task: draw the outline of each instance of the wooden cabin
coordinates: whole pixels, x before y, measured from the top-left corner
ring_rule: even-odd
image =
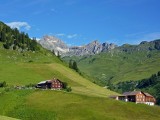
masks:
[[[153,96],[148,93],[147,93],[140,91],[133,91],[131,92],[125,92],[121,95],[116,97],[115,96],[116,100],[120,100],[128,102],[142,103],[153,106],[154,104],[155,106],[156,100]]]
[[[48,80],[39,82],[36,87],[36,88],[47,89],[54,89],[54,90],[58,89],[59,90],[63,88],[64,87],[63,82],[62,82],[58,79],[53,78],[55,79],[52,80]]]
[[[58,79],[52,79],[54,80],[50,80],[46,82],[48,83],[50,88],[53,89],[62,89],[64,85],[63,86],[63,82],[62,82]]]

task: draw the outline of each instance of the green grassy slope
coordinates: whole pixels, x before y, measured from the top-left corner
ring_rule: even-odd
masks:
[[[15,52],[15,54],[18,54],[14,51],[7,51],[3,49],[1,49],[1,55],[3,59],[0,63],[0,81],[5,81],[10,85],[25,85],[31,83],[37,83],[44,80],[51,79],[54,77],[57,78],[61,79],[63,81],[68,83],[68,85],[72,87],[73,91],[73,92],[91,95],[102,96],[106,97],[108,95],[113,94],[117,94],[96,85],[90,82],[86,79],[77,74],[76,72],[63,65],[63,63],[55,57],[50,56],[46,56],[40,53],[36,54],[36,53],[28,53],[29,52],[23,53],[18,53],[20,54],[14,56],[13,52]],[[28,54],[29,58],[29,59],[22,55],[24,54]],[[14,64],[14,62],[13,58],[16,58],[17,59]],[[28,62],[28,60],[32,60],[34,62]],[[2,54],[6,52],[8,53],[6,54]],[[33,54],[33,58],[32,55],[32,54]]]
[[[76,60],[79,68],[81,72],[83,72],[90,76],[94,77],[98,79],[103,83],[101,84],[106,84],[109,80],[114,83],[116,83],[122,81],[135,80],[139,80],[145,78],[147,78],[153,74],[160,70],[160,52],[155,50],[156,51],[140,51],[131,53],[121,52],[114,51],[106,53],[102,53],[97,55],[85,57],[69,57],[63,58],[67,61],[69,61],[71,59]],[[150,57],[147,56],[151,55],[150,56]]]
[[[144,120],[148,119],[153,120],[159,120],[160,118],[160,108],[156,106],[155,107],[151,107],[146,105],[141,104],[127,103],[114,100],[108,98],[94,97],[83,95],[58,91],[54,91],[28,90],[13,90],[9,92],[3,95],[3,96],[0,100],[0,110],[1,114],[21,119],[30,120],[32,119],[37,120],[71,120],[69,119],[76,120],[82,120],[80,119],[89,120],[129,120],[127,119],[134,120]]]
[[[113,92],[98,86],[89,81],[78,74],[74,71],[65,66],[60,60],[53,56],[48,51],[44,54],[40,53],[35,53],[29,52],[21,53],[14,51],[4,49],[0,46],[0,57],[1,55],[0,64],[0,81],[6,81],[9,86],[18,85],[25,85],[31,83],[36,83],[48,79],[52,79],[53,77],[61,79],[63,81],[68,83],[68,85],[72,87],[72,92],[57,91],[47,90],[22,90],[8,89],[6,88],[0,89],[0,115],[5,116],[26,120],[65,120],[82,120],[80,119],[87,120],[107,120],[129,120],[142,120],[149,119],[151,120],[160,119],[160,108],[156,106],[152,107],[145,105],[136,105],[132,103],[127,103],[114,100],[108,98],[109,95],[117,94]],[[28,62],[32,60],[34,62]],[[0,117],[0,119],[4,117]]]

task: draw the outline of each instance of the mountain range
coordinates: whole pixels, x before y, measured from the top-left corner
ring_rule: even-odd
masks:
[[[160,50],[160,40],[155,40],[150,42],[144,41],[142,41],[139,45],[135,45],[125,44],[121,46],[116,45],[113,43],[106,43],[108,42],[103,43],[99,43],[99,41],[97,40],[91,41],[93,42],[86,44],[88,45],[78,46],[69,46],[61,40],[53,36],[50,36],[46,35],[38,41],[43,47],[49,50],[54,51],[57,56],[58,52],[62,57],[67,56],[80,56],[91,55],[100,54],[98,53],[113,51],[113,49],[117,51],[129,52],[138,51],[149,51],[157,49],[155,50]]]
[[[57,56],[58,52],[62,55],[60,56],[77,56],[92,55],[97,54],[102,52],[111,50],[117,47],[118,46],[112,43],[109,43],[111,44],[104,42],[106,43],[102,43],[102,44],[97,41],[99,40],[96,40],[86,45],[82,46],[69,46],[66,44],[61,40],[53,36],[49,36],[48,35],[44,36],[41,40],[37,41],[45,48],[52,51],[54,50],[54,51]]]
[[[96,85],[94,80],[91,82],[90,78],[76,72],[72,69],[70,69],[62,59],[53,54],[53,50],[56,51],[56,49],[50,49],[52,52],[43,48],[40,44],[37,43],[35,39],[30,39],[28,34],[18,31],[18,29],[12,29],[3,23],[0,22],[0,85],[1,83],[0,92],[0,120],[19,120],[17,119],[30,120],[68,120],[72,119],[79,120],[83,119],[90,120],[96,119],[97,120],[112,120],[110,119],[119,120],[143,120],[147,119],[152,120],[156,120],[160,119],[160,108],[157,106],[150,107],[150,106],[119,101],[108,98],[111,95],[118,95],[116,93],[100,86]],[[102,80],[107,81],[124,80],[122,79],[129,80],[128,76],[136,79],[141,77],[143,78],[150,74],[155,73],[160,67],[159,63],[160,59],[159,48],[159,41],[154,41],[152,45],[148,42],[140,45],[141,50],[136,46],[126,45],[112,49],[105,47],[98,42],[94,42],[91,44],[86,45],[88,51],[90,50],[92,54],[86,52],[78,56],[67,56],[63,58],[67,60],[65,61],[72,59],[76,61],[80,70],[91,76],[96,77],[98,81]],[[35,89],[33,86],[41,81],[51,79],[53,78],[57,78],[66,83],[70,86],[72,91],[69,93],[64,90],[47,90]],[[57,50],[57,55],[61,49],[61,51],[68,53],[70,48],[66,47],[62,42],[57,40],[48,42],[48,45],[53,42]],[[51,37],[46,37],[47,42]],[[155,89],[160,87],[155,85]],[[159,90],[155,93],[159,95]],[[147,74],[144,74],[147,70],[148,70]],[[5,86],[1,84],[5,82]],[[17,89],[18,86],[22,89]],[[99,53],[95,52],[99,50]]]

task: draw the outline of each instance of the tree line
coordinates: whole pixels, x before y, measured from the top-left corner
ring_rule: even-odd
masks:
[[[80,72],[79,71],[76,61],[70,60],[69,63],[69,68],[70,68],[76,71],[76,72]]]
[[[39,50],[38,43],[36,42],[36,38],[30,39],[28,34],[23,32],[18,32],[20,31],[16,28],[12,29],[8,26],[2,22],[0,22],[0,42],[4,43],[3,44],[3,47],[6,49],[11,49],[16,50],[18,49],[35,51]]]

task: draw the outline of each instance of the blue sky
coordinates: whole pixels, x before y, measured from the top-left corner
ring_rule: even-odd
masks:
[[[126,43],[133,44],[137,44],[145,40],[149,41],[160,38],[160,0],[0,0],[0,20],[4,22],[13,27],[16,27],[22,31],[28,32],[30,36],[40,38],[46,35],[53,35],[61,39],[70,45],[83,45],[88,43],[94,40],[98,40],[101,42],[105,42],[114,43],[120,45]]]

